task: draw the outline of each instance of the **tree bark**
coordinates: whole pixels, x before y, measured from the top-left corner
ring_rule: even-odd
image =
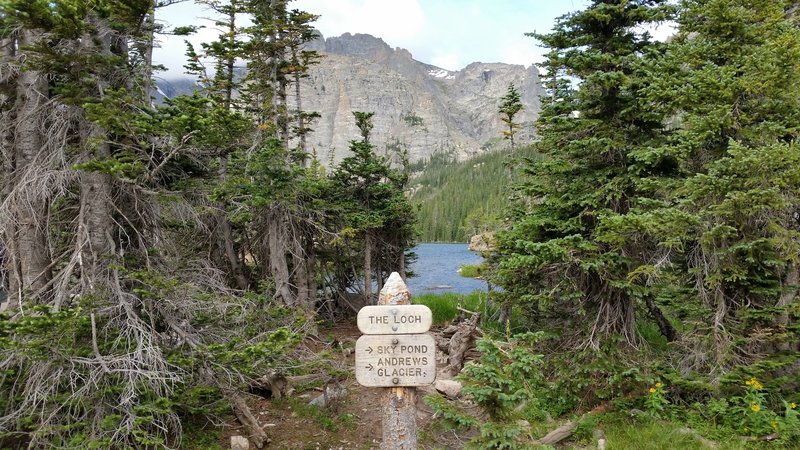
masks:
[[[383,429],[381,450],[417,450],[416,411],[416,389],[400,387],[398,388],[386,388],[382,399],[383,409]]]
[[[16,203],[12,205],[16,214],[10,218],[9,235],[10,241],[11,291],[19,296],[18,302],[26,295],[33,295],[41,301],[46,298],[46,294],[40,291],[47,285],[52,275],[50,268],[50,258],[45,227],[45,218],[49,208],[42,192],[39,196],[29,196],[29,201],[25,204]],[[46,77],[40,72],[29,67],[21,67],[18,77],[15,107],[16,125],[14,132],[14,147],[12,167],[13,171],[9,181],[13,187],[30,181],[28,178],[37,167],[36,161],[44,142],[41,132],[43,128],[43,107],[47,100],[48,89]],[[32,30],[21,30],[19,34],[19,48],[37,44],[43,38],[40,32]]]
[[[364,260],[364,288],[365,304],[369,305],[373,305],[372,294],[372,235],[369,229],[365,233],[364,243],[365,241]]]
[[[226,208],[225,204],[222,200],[218,205],[218,210],[215,214],[223,244],[224,251],[238,290],[247,290],[250,284],[250,280],[236,250],[231,227],[226,215]],[[224,183],[227,179],[228,155],[220,157],[220,166],[218,176],[221,183]]]
[[[141,79],[141,93],[144,104],[149,107],[152,102],[152,97],[153,61],[154,40],[155,26],[155,9],[157,5],[157,1],[151,1],[151,10],[147,13],[144,31],[146,36],[145,41],[142,45],[142,52],[143,58]]]
[[[309,295],[308,302],[312,308],[316,308],[317,296],[316,267],[316,256],[314,250],[314,244],[313,239],[308,238],[305,243],[306,250],[305,255],[307,259],[307,271]]]
[[[406,263],[405,252],[401,245],[398,245],[398,253],[399,251],[398,260],[398,272],[403,280],[406,280],[407,276],[406,275]]]
[[[294,269],[293,274],[294,285],[296,289],[296,303],[301,307],[309,311],[313,311],[313,305],[310,304],[310,289],[308,284],[309,278],[309,272],[308,261],[305,252],[305,247],[302,243],[302,236],[295,236],[292,241],[293,245],[292,257]]]
[[[114,225],[112,214],[112,178],[110,174],[98,171],[87,171],[80,174],[80,203],[78,236],[81,252],[80,266],[81,272],[81,292],[86,293],[99,293],[98,298],[106,297],[102,291],[109,286],[108,266],[115,249],[113,233]],[[81,140],[83,147],[82,159],[86,161],[91,160],[105,159],[112,155],[107,132],[97,124],[85,119],[81,126]],[[82,44],[85,52],[90,55],[97,53],[107,57],[111,55],[114,35],[108,23],[101,19],[90,20],[97,26],[97,34],[83,37]],[[95,82],[101,100],[108,85],[108,81],[97,76]]]
[[[284,224],[283,215],[273,211],[269,215],[267,222],[269,250],[270,269],[270,273],[275,284],[276,296],[280,298],[284,305],[292,307],[295,306],[295,299],[290,288],[290,278],[286,256],[288,241]]]
[[[299,148],[302,154],[301,157],[301,163],[303,167],[307,167],[308,163],[307,156],[307,143],[305,127],[305,119],[302,111],[301,92],[300,88],[301,72],[298,68],[295,68],[294,77],[295,99],[297,111],[297,120],[299,143]],[[297,46],[292,46],[292,57],[294,61],[298,61],[297,52]]]
[[[679,335],[675,329],[664,315],[651,296],[647,295],[645,299],[648,310],[656,322],[662,335],[666,338],[668,342],[675,342],[679,337]]]
[[[781,309],[777,321],[778,325],[785,328],[789,325],[790,321],[789,313],[787,307],[796,300],[800,282],[800,269],[796,264],[792,264],[787,273],[784,279],[783,285],[784,291],[777,301],[776,306]],[[779,345],[779,349],[783,351],[787,351],[798,348],[799,343],[784,342]]]

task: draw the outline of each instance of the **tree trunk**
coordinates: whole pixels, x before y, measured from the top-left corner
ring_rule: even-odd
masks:
[[[238,289],[243,290],[248,289],[250,282],[249,278],[236,250],[231,227],[226,216],[226,204],[222,201],[217,205],[219,210],[215,213],[226,257],[231,270],[231,273]],[[228,155],[220,157],[220,166],[218,176],[221,183],[224,183],[227,179]]]
[[[295,306],[295,299],[290,288],[290,278],[286,256],[288,241],[283,221],[283,215],[276,212],[270,213],[267,221],[270,265],[270,273],[275,284],[276,296],[280,298],[284,305],[292,307]]]
[[[666,338],[668,342],[673,342],[677,340],[679,336],[675,329],[664,315],[660,308],[656,304],[651,296],[647,295],[645,299],[648,310],[656,322],[662,335]]]
[[[309,311],[313,311],[313,306],[310,302],[309,275],[308,261],[305,252],[305,247],[302,243],[302,236],[296,236],[293,240],[293,249],[292,254],[294,271],[293,274],[294,285],[296,289],[296,302],[298,306],[304,308]]]
[[[402,246],[398,245],[398,272],[403,280],[406,280],[407,276],[406,275],[406,263],[405,252]]]
[[[22,296],[31,294],[43,301],[46,296],[44,292],[40,292],[48,283],[52,275],[49,267],[50,258],[45,227],[48,205],[43,192],[38,195],[31,195],[25,204],[16,203],[12,205],[15,215],[10,218],[9,249],[10,257],[12,293]],[[38,165],[36,160],[42,150],[43,142],[43,107],[47,100],[48,87],[46,77],[39,72],[28,67],[21,67],[18,77],[15,107],[16,118],[12,172],[9,182],[13,186],[32,181],[29,177],[34,176]],[[43,38],[40,32],[29,30],[21,30],[19,34],[19,44],[20,48],[37,44]]]
[[[299,148],[302,154],[301,157],[301,163],[303,167],[307,167],[307,147],[305,125],[305,120],[302,111],[302,107],[300,86],[301,74],[300,70],[295,69],[294,75],[295,93],[295,100],[297,111],[297,121],[299,140]],[[297,48],[293,46],[292,51],[293,60],[297,60]]]
[[[80,213],[79,236],[81,244],[81,289],[83,293],[94,293],[106,286],[108,277],[107,268],[114,251],[113,236],[113,221],[111,213],[112,185],[111,175],[98,172],[83,172],[80,178]],[[92,156],[97,159],[109,154],[109,144],[102,144]],[[92,128],[90,139],[103,139],[104,134],[95,124],[87,124]]]
[[[376,250],[379,256],[376,260],[375,269],[375,276],[377,283],[377,289],[379,293],[382,289],[384,284],[383,270],[381,262],[380,251]]]
[[[800,270],[796,264],[792,264],[787,273],[784,279],[783,286],[783,292],[776,303],[776,307],[781,308],[777,321],[778,325],[784,328],[790,325],[790,316],[788,310],[789,305],[796,301],[800,280]],[[789,351],[798,347],[798,343],[784,342],[779,345],[779,349],[783,351]]]
[[[143,102],[146,106],[151,107],[152,99],[153,60],[154,41],[155,25],[155,10],[157,2],[153,1],[151,5],[151,9],[146,16],[146,22],[144,28],[144,32],[146,35],[146,39],[142,46],[141,52],[143,57],[141,80],[142,85],[141,92]]]
[[[383,442],[382,449],[390,450],[417,450],[416,415],[416,389],[412,387],[406,388],[399,388],[386,388],[382,399],[383,409],[383,431],[382,436]]]
[[[416,398],[416,387],[398,387],[396,388],[385,388],[382,400],[383,414],[382,422],[383,426],[382,435],[383,440],[381,448],[387,450],[417,450]],[[385,305],[411,305],[411,294],[398,273],[392,273],[388,279],[383,289],[379,294],[378,304]]]
[[[365,233],[364,267],[364,288],[365,304],[369,305],[373,305],[372,294],[372,234],[368,229]]]
[[[14,103],[16,95],[15,84],[16,80],[11,70],[0,70],[0,202],[6,200],[13,186],[10,181],[13,169],[12,165],[14,149],[13,143]],[[6,218],[0,218],[0,313],[9,305],[4,303],[8,295],[8,291],[9,251],[8,246],[12,235],[9,229],[11,222]],[[11,33],[8,37],[0,39],[0,67],[11,67],[14,62],[16,45],[16,35]]]
[[[107,270],[115,249],[114,240],[114,221],[112,215],[112,176],[101,171],[88,171],[80,173],[80,203],[78,237],[80,245],[81,292],[85,294],[98,294],[97,298],[107,298],[108,294],[104,291],[109,287],[110,275]],[[107,132],[98,125],[85,119],[81,126],[81,142],[83,146],[82,161],[107,159],[111,153]],[[88,55],[98,53],[106,57],[113,53],[114,35],[108,23],[100,19],[91,20],[97,27],[96,35],[84,36],[81,43]],[[95,81],[99,98],[103,97],[108,81],[98,77]]]
[[[307,271],[309,296],[308,302],[312,309],[316,308],[317,296],[316,267],[316,256],[314,250],[314,243],[312,238],[306,238],[304,244],[306,249],[305,254],[307,260],[306,264],[308,269]]]

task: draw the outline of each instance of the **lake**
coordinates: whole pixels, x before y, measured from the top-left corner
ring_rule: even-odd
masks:
[[[482,259],[477,253],[468,250],[468,243],[458,244],[427,243],[416,246],[413,250],[417,255],[417,260],[410,265],[410,269],[415,273],[415,277],[408,278],[407,284],[413,296],[429,293],[469,293],[477,290],[484,291],[488,289],[485,281],[462,277],[457,273],[461,265],[481,263]]]

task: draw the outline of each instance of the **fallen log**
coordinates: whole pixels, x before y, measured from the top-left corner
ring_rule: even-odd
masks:
[[[271,441],[264,431],[241,395],[231,389],[225,389],[224,393],[229,402],[232,407],[234,413],[247,432],[249,438],[259,450]]]
[[[577,426],[577,422],[571,421],[557,428],[549,433],[538,441],[539,444],[544,445],[553,445],[563,440],[568,438],[572,435],[574,431]]]

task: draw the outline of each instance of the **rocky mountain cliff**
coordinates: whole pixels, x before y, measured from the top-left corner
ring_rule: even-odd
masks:
[[[402,147],[406,149],[412,162],[424,159],[437,152],[453,152],[460,159],[467,159],[500,144],[503,127],[498,111],[499,102],[511,81],[518,87],[524,107],[517,121],[531,125],[539,110],[540,84],[536,68],[499,63],[473,63],[458,71],[449,71],[414,60],[408,50],[390,47],[382,40],[371,35],[346,33],[342,36],[325,39],[321,36],[308,46],[325,56],[310,72],[301,89],[303,110],[320,112],[321,116],[314,124],[314,131],[307,142],[324,163],[338,162],[348,154],[349,141],[359,137],[352,115],[353,111],[375,112],[372,140],[380,152]],[[530,137],[532,126],[524,126],[523,131]]]
[[[460,161],[472,157],[496,146],[508,145],[502,139],[503,124],[498,112],[501,97],[506,94],[509,83],[513,82],[519,91],[524,108],[517,117],[517,121],[525,124],[517,141],[524,142],[532,133],[532,124],[539,110],[540,84],[536,68],[499,63],[473,63],[458,71],[450,71],[414,60],[406,49],[389,47],[383,40],[370,35],[346,33],[342,36],[326,38],[320,36],[307,46],[323,55],[319,63],[313,66],[301,87],[302,110],[319,112],[321,117],[313,123],[314,131],[307,140],[309,147],[324,164],[332,165],[348,155],[350,141],[360,136],[354,122],[352,111],[374,112],[372,140],[380,153],[389,150],[405,148],[412,162],[424,160],[437,152],[452,152]],[[190,78],[159,82],[155,100],[189,92],[197,86]]]

